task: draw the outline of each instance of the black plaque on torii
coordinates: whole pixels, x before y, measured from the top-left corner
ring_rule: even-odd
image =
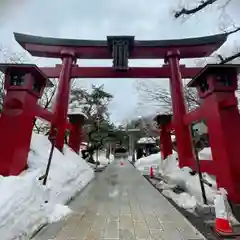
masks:
[[[124,71],[128,70],[128,60],[130,56],[132,48],[133,48],[134,44],[134,36],[108,36],[107,39],[108,45],[110,48],[112,54],[113,60],[113,68],[117,71]]]

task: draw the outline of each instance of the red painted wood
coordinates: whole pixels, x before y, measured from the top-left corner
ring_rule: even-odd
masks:
[[[50,134],[53,134],[53,128],[57,128],[57,135],[55,143],[57,148],[61,151],[62,151],[64,143],[65,131],[66,124],[68,111],[70,88],[71,75],[72,65],[74,60],[73,56],[69,54],[63,56],[63,61],[62,68],[60,74],[58,88],[54,107],[53,108],[53,114],[51,132]]]
[[[180,53],[178,52],[174,52],[170,51],[167,55],[167,60],[169,63],[171,71],[170,80],[170,87],[172,103],[173,119],[173,123],[175,131],[176,138],[179,163],[179,167],[189,166],[193,160],[194,157],[193,154],[191,135],[189,127],[184,124],[184,117],[186,114],[186,108],[184,100],[183,89],[181,74],[179,65],[179,61]]]
[[[169,46],[165,47],[143,47],[135,46],[131,53],[130,59],[161,59],[165,58],[167,52],[170,51],[177,51],[177,50],[181,52],[181,58],[193,58],[193,57],[197,58],[209,56],[213,52],[219,48],[223,44],[215,44],[197,46],[183,46],[173,47]],[[75,47],[55,46],[41,45],[28,43],[24,43],[24,48],[34,56],[52,58],[61,58],[61,54],[62,50],[70,51],[75,53],[76,58],[87,59],[111,59],[112,57],[111,52],[107,46],[103,47]]]
[[[130,68],[127,72],[116,72],[113,68],[109,67],[82,67],[74,66],[72,69],[72,73],[71,77],[74,78],[169,78],[170,72],[169,66],[157,67],[134,67]],[[50,78],[58,78],[60,74],[61,69],[61,65],[56,65],[56,67],[42,67],[41,70]],[[188,68],[182,65],[180,67],[182,78],[191,78],[197,75],[202,68]]]

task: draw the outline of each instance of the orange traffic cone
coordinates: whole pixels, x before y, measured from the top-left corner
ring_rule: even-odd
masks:
[[[152,166],[150,168],[150,178],[153,178],[154,176],[154,174]]]
[[[216,215],[215,228],[216,233],[223,236],[231,235],[233,234],[233,230],[228,219],[228,216],[226,207],[225,203],[226,199],[226,192],[224,189],[220,189],[220,190],[214,200],[215,214]]]

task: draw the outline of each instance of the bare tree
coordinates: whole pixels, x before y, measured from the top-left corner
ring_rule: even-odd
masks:
[[[199,12],[203,10],[212,5],[217,5],[218,3],[219,9],[221,10],[220,19],[222,19],[220,23],[222,32],[223,31],[228,35],[236,34],[234,33],[240,32],[240,25],[235,23],[231,18],[231,14],[227,12],[229,6],[235,4],[237,9],[240,5],[238,0],[225,0],[222,5],[220,5],[219,4],[221,4],[222,0],[204,0],[198,1],[196,0],[196,6],[191,8],[181,7],[180,8],[180,9],[175,11],[174,16],[176,18],[178,18],[186,16],[190,16]],[[235,59],[240,57],[240,52],[238,48],[238,51],[231,55],[227,57],[223,57],[222,55],[218,54],[219,60],[220,60],[220,64],[224,64],[229,62]]]
[[[151,108],[155,107],[156,108],[156,112],[158,112],[166,114],[172,113],[172,105],[171,94],[169,88],[164,87],[155,81],[149,82],[151,81],[146,81],[139,79],[141,80],[137,80],[136,87],[138,94],[138,100],[139,100],[138,104],[140,105],[140,109],[151,107]],[[189,111],[194,109],[199,106],[200,106],[200,100],[197,94],[196,89],[191,88],[187,88],[186,84],[185,86],[184,84],[183,91],[184,89],[184,94],[186,105]]]
[[[183,15],[188,15],[196,13],[200,11],[206,7],[218,1],[219,0],[208,0],[204,1],[198,1],[200,2],[195,8],[189,9],[188,9],[184,7],[180,10],[175,12],[175,18],[178,18]]]
[[[38,103],[41,107],[50,111],[51,111],[54,103],[54,99],[56,95],[57,91],[58,83],[58,79],[50,79],[53,84],[53,87],[48,88],[48,87],[45,88],[42,96],[41,99],[39,99]],[[39,119],[36,119],[34,124],[34,128],[33,130],[38,133],[46,133],[49,131],[50,127],[50,123],[43,121]],[[76,82],[73,78],[71,85],[71,92],[75,91],[76,87]]]
[[[53,83],[53,87],[48,88],[46,87],[43,92],[41,99],[39,99],[38,103],[41,107],[50,111],[53,105],[53,101],[57,88],[57,84],[58,80],[56,79],[51,79],[52,83]],[[34,124],[34,128],[33,130],[37,133],[45,133],[49,130],[50,126],[51,125],[47,122],[36,118]]]
[[[232,4],[239,4],[239,0],[195,0],[196,4],[195,7],[186,7],[187,3],[185,0],[186,6],[180,6],[179,9],[174,12],[174,17],[178,19],[178,18],[183,17],[190,16],[199,12],[207,8],[212,5],[217,6],[220,10],[221,14],[219,19],[221,31],[225,32],[228,35],[237,34],[235,33],[240,32],[240,26],[236,25],[228,11],[228,7]],[[171,102],[171,96],[169,88],[164,88],[162,85],[155,81],[148,81],[138,80],[136,86],[138,92],[139,100],[139,105],[141,105],[141,108],[150,106],[153,107],[157,107],[161,113],[168,113],[172,111]],[[230,50],[231,54],[224,58],[223,54],[218,53],[208,58],[204,58],[195,62],[196,65],[200,67],[204,66],[207,62],[223,64],[238,60],[240,56],[240,47],[236,46],[235,47],[234,51]],[[188,110],[192,110],[201,104],[199,99],[195,89],[184,87],[184,94],[185,100]],[[237,93],[238,98],[240,93]],[[183,80],[184,82],[187,80]]]

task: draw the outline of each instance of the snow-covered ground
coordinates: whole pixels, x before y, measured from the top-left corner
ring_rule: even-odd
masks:
[[[103,150],[101,153],[100,151],[99,158],[98,159],[101,165],[107,165],[107,164],[112,162],[114,159],[114,155],[112,154],[110,154],[110,158],[108,159],[106,158],[106,154]]]
[[[43,186],[41,181],[37,179],[45,173],[45,172],[51,145],[47,138],[42,135],[33,134],[28,160],[28,169],[18,176],[0,177],[0,190],[1,194],[0,205],[0,233],[1,239],[7,240],[20,239],[27,239],[38,229],[45,224],[56,221],[67,214],[71,213],[71,209],[64,205],[69,200],[87,185],[94,178],[94,172],[83,159],[66,146],[64,146],[64,155],[56,149],[54,151],[52,162],[47,183],[47,186]]]
[[[205,148],[199,152],[199,159],[202,160],[212,160],[212,154],[211,149],[212,148],[208,147],[206,148]]]
[[[172,199],[181,207],[188,209],[194,209],[197,204],[203,204],[202,197],[201,189],[200,187],[199,178],[197,174],[193,176],[190,174],[191,170],[189,167],[179,168],[177,158],[177,154],[174,150],[173,154],[166,159],[161,161],[161,154],[159,153],[150,155],[150,156],[142,158],[137,161],[135,165],[137,169],[141,171],[145,175],[149,175],[151,166],[155,175],[159,175],[165,180],[158,183],[158,187],[163,189],[163,194],[168,197]],[[210,188],[208,185],[204,184],[205,189],[208,201],[209,204],[213,204],[214,199],[216,195],[216,182],[214,177],[207,174],[208,173],[203,173],[203,177],[210,183],[214,186]],[[205,149],[199,154],[201,157],[201,159],[207,160],[211,160],[211,149]],[[179,186],[186,191],[180,194],[175,194],[172,190],[175,186]]]

